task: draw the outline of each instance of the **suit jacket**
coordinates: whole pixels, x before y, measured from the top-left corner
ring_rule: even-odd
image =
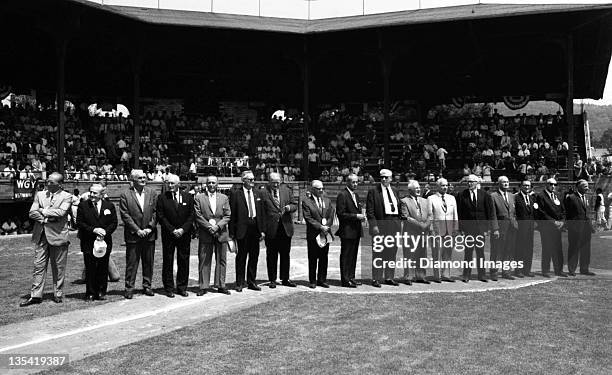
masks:
[[[496,217],[498,222],[500,232],[505,233],[511,228],[518,229],[518,224],[516,220],[515,199],[515,195],[508,192],[506,194],[508,200],[507,204],[499,189],[490,194],[494,205]]]
[[[554,225],[554,221],[563,221],[565,217],[565,209],[563,203],[557,194],[557,203],[553,202],[550,197],[547,191],[545,190],[536,195],[536,202],[538,205],[537,215],[536,217],[540,220],[538,225]]]
[[[499,229],[494,206],[490,195],[486,192],[482,190],[477,190],[477,201],[475,205],[472,201],[469,189],[466,189],[457,196],[457,204],[459,220],[459,229],[469,234],[481,234],[490,230],[494,231]]]
[[[357,239],[362,237],[363,233],[361,221],[357,218],[357,214],[362,214],[362,209],[358,195],[354,192],[357,203],[356,206],[348,189],[346,188],[341,190],[337,197],[336,204],[336,213],[339,220],[339,227],[336,233],[340,238],[349,239]]]
[[[121,218],[124,224],[124,236],[126,243],[136,243],[142,241],[155,241],[157,237],[157,233],[156,229],[157,223],[157,193],[151,189],[146,187],[143,189],[144,193],[144,211],[139,204],[134,187],[132,187],[121,194],[119,206]],[[147,237],[141,238],[137,235],[137,231],[146,228],[153,230]]]
[[[172,191],[167,191],[157,197],[157,217],[161,226],[162,238],[168,238],[173,239],[177,238],[171,233],[177,229],[182,228],[184,233],[181,239],[186,238],[190,238],[190,234],[193,227],[194,217],[194,200],[190,193],[184,192],[180,192],[181,202],[180,204],[174,199]]]
[[[240,240],[246,237],[249,221],[248,212],[248,206],[242,185],[239,189],[235,189],[231,194],[230,199],[230,206],[231,216],[229,224],[229,233],[230,237]],[[253,196],[255,203],[256,222],[258,231],[260,233],[265,231],[265,212],[260,193],[257,189],[252,189]]]
[[[218,192],[216,194],[216,208],[213,214],[210,204],[210,200],[208,196],[208,192],[204,193],[196,194],[194,205],[195,219],[199,229],[199,238],[201,243],[213,243],[215,239],[221,242],[229,242],[229,235],[228,224],[230,221],[231,213],[229,200],[227,196]],[[208,231],[213,225],[208,221],[213,218],[220,229],[215,237]]]
[[[529,204],[528,206],[522,193],[519,192],[515,194],[515,205],[516,217],[518,221],[534,220],[535,216],[535,211],[537,210],[533,206],[536,200],[535,195],[529,195]]]
[[[313,240],[321,233],[322,219],[326,218],[326,226],[331,227],[333,222],[335,211],[331,204],[330,198],[322,197],[323,205],[326,207],[320,212],[313,196],[305,199],[302,202],[303,215],[306,222],[307,234],[307,239]]]
[[[377,186],[369,190],[366,200],[366,213],[369,224],[369,231],[373,236],[373,228],[378,225],[378,221],[384,219],[385,215],[385,210],[383,194],[381,185],[379,183]],[[399,195],[397,190],[391,187],[391,190],[395,196],[397,200],[398,208],[398,215],[400,211],[399,209],[400,201]]]
[[[404,219],[404,228],[409,233],[416,234],[420,234],[423,232],[428,232],[431,223],[430,220],[431,215],[430,206],[427,199],[417,196],[418,204],[410,195],[401,199],[400,208],[400,216],[403,221]]]
[[[32,235],[32,243],[39,243],[43,230],[48,243],[53,246],[60,246],[69,244],[69,232],[67,216],[71,209],[72,203],[72,194],[62,190],[56,192],[54,196],[48,191],[44,190],[35,194],[33,203],[29,212],[29,217],[34,220],[34,225]],[[43,209],[41,213],[38,209]]]
[[[585,205],[577,192],[575,192],[567,196],[565,200],[565,205],[568,233],[583,231],[591,231],[592,227],[590,218],[588,216],[588,203]]]
[[[458,221],[457,204],[454,196],[450,194],[445,194],[444,199],[446,206],[446,210],[445,208],[439,192],[428,197],[428,201],[430,208],[430,219],[434,233],[443,235],[450,234],[458,230]]]
[[[84,200],[79,203],[77,211],[77,225],[79,233],[79,237],[81,242],[81,251],[84,253],[92,253],[94,242],[98,236],[92,231],[96,228],[103,228],[106,232],[104,239],[107,245],[107,254],[112,250],[112,233],[117,229],[118,221],[116,210],[114,204],[109,201],[103,199],[99,215],[92,201],[88,200]]]
[[[294,233],[293,220],[293,214],[297,209],[297,204],[290,189],[284,185],[279,186],[279,202],[278,204],[274,198],[272,189],[266,188],[261,194],[265,211],[266,237],[271,239],[275,238],[278,229],[279,221],[280,221],[288,237],[292,237]],[[290,206],[290,210],[285,212],[284,207],[288,205]]]

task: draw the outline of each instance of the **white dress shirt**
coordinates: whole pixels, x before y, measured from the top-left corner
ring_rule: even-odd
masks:
[[[145,192],[143,188],[142,193],[143,194],[140,194],[135,188],[135,194],[138,202],[140,206],[144,213],[144,208]]]
[[[214,193],[207,193],[211,210],[214,215],[216,211],[216,200],[217,196],[215,191]]]
[[[397,198],[395,196],[391,188],[392,187],[386,187],[381,184],[382,192],[385,208],[385,214],[388,215],[397,215],[399,211],[398,210]],[[388,198],[390,194],[391,200],[390,202]],[[393,204],[393,208],[391,204],[391,202]]]
[[[256,210],[254,194],[253,189],[249,190],[243,187],[243,192],[245,199],[247,203],[247,208],[249,208],[249,198],[251,201],[251,207],[253,211],[254,212],[249,212],[249,217],[251,218],[255,218],[256,216]]]

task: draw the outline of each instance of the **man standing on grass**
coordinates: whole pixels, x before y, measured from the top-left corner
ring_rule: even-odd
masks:
[[[586,194],[589,189],[588,182],[583,179],[576,182],[576,191],[572,194],[568,195],[565,201],[565,206],[567,214],[568,242],[568,274],[574,277],[579,261],[580,265],[579,272],[584,275],[592,276],[596,275],[589,270],[591,246],[591,240],[593,229],[591,221],[588,215],[589,207],[588,201]]]
[[[534,214],[538,207],[536,203],[533,195],[531,195],[531,183],[528,179],[521,182],[520,191],[515,196],[516,217],[518,222],[518,229],[515,247],[515,259],[518,261],[523,261],[523,268],[515,271],[516,276],[534,277],[535,275],[531,270],[532,264],[534,240],[534,231],[535,227],[534,220]]]
[[[451,261],[453,248],[451,242],[443,240],[448,236],[456,236],[458,229],[458,221],[457,206],[455,198],[452,194],[448,193],[449,187],[448,180],[441,178],[437,180],[438,192],[428,197],[428,201],[430,208],[430,220],[432,224],[433,234],[442,237],[442,241],[436,241],[432,245],[432,256],[434,261]],[[449,282],[455,282],[451,277],[451,271],[449,266],[441,268],[434,268],[434,279]]]
[[[431,212],[430,214],[430,207],[426,198],[421,197],[421,191],[419,183],[415,180],[409,180],[408,185],[409,195],[400,200],[400,216],[404,223],[405,231],[414,238],[425,236],[429,233]],[[413,260],[415,265],[415,273],[414,282],[427,284],[431,283],[426,279],[426,269],[421,267],[421,259],[427,259],[427,241],[423,242],[419,241],[415,248],[404,246],[403,251],[404,258]],[[404,275],[401,281],[407,285],[411,284],[409,276],[409,267],[404,268]],[[439,278],[435,278],[434,281],[440,284]]]
[[[562,237],[561,233],[564,225],[565,209],[561,200],[557,195],[556,189],[557,183],[553,177],[546,181],[546,188],[536,196],[536,202],[538,206],[538,226],[541,238],[542,246],[542,256],[541,260],[542,276],[550,279],[550,263],[552,258],[553,267],[555,275],[561,277],[568,277],[563,271]]]
[[[336,210],[339,221],[339,227],[336,235],[340,237],[341,241],[340,263],[341,283],[343,287],[355,288],[362,283],[355,280],[355,271],[360,240],[363,234],[362,223],[367,218],[362,212],[362,208],[357,194],[355,190],[358,184],[358,177],[355,173],[347,176],[345,189],[341,190],[337,197],[336,204]]]
[[[169,174],[166,182],[167,190],[157,199],[157,217],[161,226],[163,259],[162,278],[165,292],[168,298],[174,298],[174,285],[173,274],[174,256],[175,250],[177,262],[176,293],[184,297],[188,296],[187,290],[189,275],[189,262],[191,238],[191,232],[193,227],[194,215],[193,209],[194,205],[193,197],[187,192],[181,192],[179,188],[180,180],[177,175]]]
[[[32,241],[34,245],[34,264],[33,279],[30,298],[20,303],[21,307],[37,304],[42,302],[48,262],[51,261],[52,272],[54,287],[54,294],[53,301],[57,303],[63,303],[63,286],[67,261],[69,238],[68,216],[72,205],[72,195],[62,189],[63,175],[56,172],[49,175],[46,183],[47,189],[37,193],[28,215],[34,222]]]
[[[498,177],[498,190],[494,191],[491,196],[494,206],[500,234],[498,238],[491,239],[491,248],[490,261],[510,261],[514,260],[516,233],[518,229],[518,224],[516,219],[515,202],[515,196],[509,192],[509,179],[505,176]],[[514,277],[510,274],[510,270],[502,270],[502,277],[513,281]],[[490,277],[492,281],[497,281],[497,269],[494,268],[490,270]],[[518,278],[523,275],[517,274]]]
[[[125,299],[132,299],[133,295],[137,272],[140,261],[142,258],[142,271],[144,295],[153,296],[154,294],[151,288],[152,282],[155,247],[157,219],[156,209],[157,205],[157,194],[151,189],[145,186],[147,179],[144,171],[134,169],[131,173],[131,179],[134,185],[121,194],[119,206],[121,217],[124,223],[124,236],[126,243]]]

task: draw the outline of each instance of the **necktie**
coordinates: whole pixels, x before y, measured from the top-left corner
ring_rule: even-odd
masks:
[[[530,206],[530,204],[529,195],[525,195],[525,198],[526,204],[529,208]]]
[[[446,212],[447,210],[447,205],[445,201],[445,195],[443,194],[441,194],[442,204],[443,202],[442,208],[443,206],[443,211]]]
[[[506,206],[510,205],[509,204],[507,194],[507,192],[503,192],[503,196],[505,201]]]
[[[418,197],[414,197],[415,202],[417,206],[419,213],[420,216],[422,212],[421,209],[420,203],[418,201]]]
[[[476,194],[473,190],[471,193],[472,197],[472,202],[475,206],[476,204]]]
[[[392,212],[395,212],[395,207],[393,203],[392,196],[391,197],[390,189],[387,187],[386,186],[387,195],[390,206]]]
[[[253,218],[254,217],[253,213],[253,209],[251,199],[252,199],[251,190],[247,190],[248,196],[248,202],[249,218]]]
[[[274,190],[274,198],[277,204],[280,206],[280,202],[278,190]]]

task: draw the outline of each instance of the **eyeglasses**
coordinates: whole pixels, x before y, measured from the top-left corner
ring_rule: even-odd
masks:
[[[558,183],[549,183],[549,185],[554,186],[558,185],[556,184]]]
[[[323,188],[317,188],[315,187],[314,189],[319,191],[323,191],[325,189]]]

